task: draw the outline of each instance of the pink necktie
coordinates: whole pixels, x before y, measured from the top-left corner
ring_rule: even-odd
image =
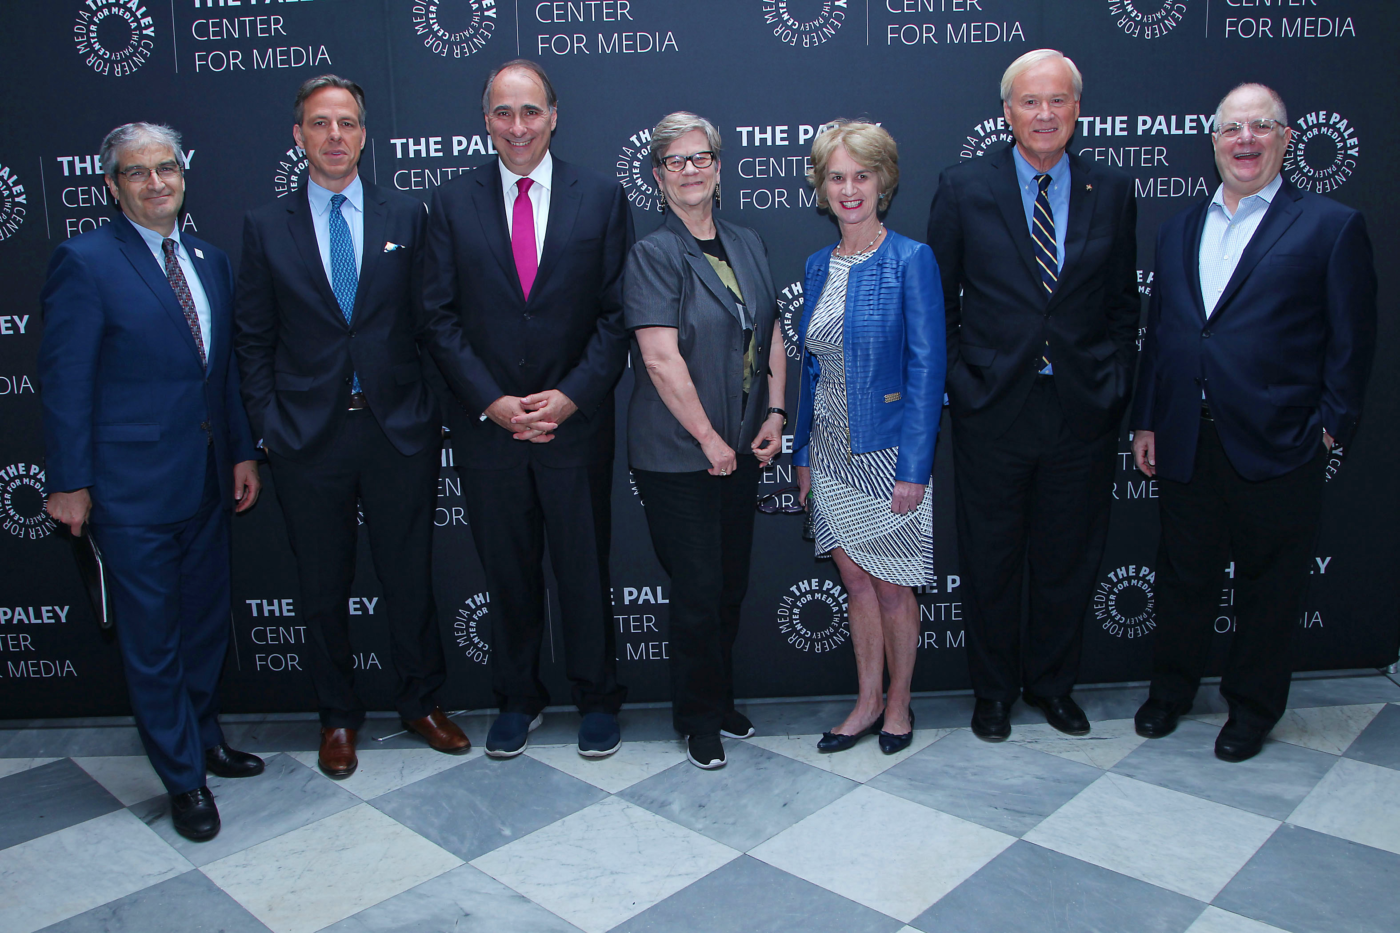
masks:
[[[532,202],[528,193],[534,181],[528,177],[517,180],[518,193],[513,204],[512,252],[524,295],[527,301],[538,270],[538,262]]]

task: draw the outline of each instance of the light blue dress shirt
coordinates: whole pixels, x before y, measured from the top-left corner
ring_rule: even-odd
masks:
[[[317,184],[308,177],[306,182],[313,223],[320,255],[328,282],[332,282],[331,251],[329,221],[331,199],[334,193]],[[358,174],[341,193],[347,198],[341,206],[341,213],[347,222],[351,235],[353,252],[358,276],[362,268],[364,229],[364,199],[362,182]]]
[[[1240,257],[1260,225],[1274,197],[1282,186],[1282,176],[1277,174],[1272,181],[1256,194],[1241,199],[1232,215],[1226,207],[1223,196],[1223,185],[1218,188],[1207,209],[1198,258],[1202,296],[1207,317],[1212,315],[1239,262]]]
[[[1032,230],[1034,222],[1034,204],[1040,187],[1034,177],[1038,174],[1049,174],[1051,178],[1048,194],[1055,229],[1058,269],[1063,270],[1070,195],[1070,167],[1067,156],[1063,153],[1059,162],[1046,173],[1040,172],[1031,166],[1014,145],[1013,148],[1016,171],[1026,217],[1028,231]]]
[[[188,252],[181,239],[178,224],[170,236],[177,243],[176,256],[192,296],[201,332],[201,338],[205,348],[206,360],[214,360],[214,349],[211,345],[212,329],[210,305],[198,273]],[[165,268],[165,259],[162,243],[165,238],[159,233],[134,222],[133,225],[155,257],[163,275]]]

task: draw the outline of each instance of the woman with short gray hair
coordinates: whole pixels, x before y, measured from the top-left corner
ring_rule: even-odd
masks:
[[[713,769],[726,764],[721,735],[745,739],[754,733],[751,722],[734,707],[732,652],[747,584],[759,470],[779,454],[785,417],[782,405],[786,378],[785,351],[776,313],[776,294],[763,243],[753,230],[714,217],[719,185],[721,136],[711,122],[686,111],[665,116],[652,131],[653,174],[668,211],[663,226],[633,246],[624,275],[624,316],[633,337],[634,385],[628,420],[628,455],[659,561],[671,579],[670,640],[674,726],[688,737],[688,759],[700,768]]]

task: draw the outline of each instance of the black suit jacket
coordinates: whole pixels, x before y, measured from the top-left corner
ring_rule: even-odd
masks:
[[[1047,343],[1057,394],[1071,430],[1086,441],[1116,429],[1127,403],[1135,361],[1140,302],[1136,280],[1136,208],[1130,176],[1069,153],[1071,187],[1064,260],[1056,291],[1047,299],[1034,256],[1010,145],[943,171],[930,213],[927,242],[933,248],[942,277],[948,338],[947,392],[959,429],[997,437],[1006,431],[1020,411],[1034,383]]]
[[[429,317],[449,316],[460,323],[463,346],[442,373],[463,404],[447,406],[456,464],[476,469],[516,468],[533,460],[549,466],[575,466],[605,462],[613,457],[615,411],[612,392],[626,362],[627,337],[622,318],[622,269],[635,235],[623,189],[613,180],[555,158],[546,236],[538,272],[527,302],[512,257],[498,160],[494,160],[436,189],[428,223],[424,297]],[[560,389],[579,409],[560,426],[551,442],[540,444],[514,440],[509,432],[478,415],[502,395],[523,396],[550,389]]]
[[[352,373],[357,373],[370,410],[391,442],[404,455],[414,454],[441,438],[441,422],[435,397],[424,382],[419,343],[432,333],[421,301],[426,212],[422,202],[363,181],[365,210],[361,270],[351,321],[346,323],[320,258],[305,185],[297,194],[247,213],[235,311],[235,344],[242,375],[242,390],[255,435],[263,438],[267,448],[291,459],[316,460],[338,432],[347,415]]]
[[[1222,444],[1234,468],[1249,481],[1273,478],[1299,467],[1317,454],[1324,428],[1345,446],[1355,432],[1372,361],[1377,326],[1376,283],[1371,246],[1362,214],[1328,198],[1301,191],[1285,182],[1273,199],[1211,315],[1206,318],[1199,273],[1199,253],[1209,198],[1175,215],[1158,231],[1155,278],[1131,427],[1154,431],[1157,475],[1180,483],[1192,479],[1203,388]]]

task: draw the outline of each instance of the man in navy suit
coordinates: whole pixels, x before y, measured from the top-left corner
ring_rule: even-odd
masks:
[[[621,274],[634,235],[624,193],[616,181],[553,158],[549,146],[557,118],[557,99],[545,72],[534,62],[515,60],[490,73],[482,96],[485,121],[499,158],[437,189],[430,214],[424,291],[429,314],[447,311],[460,322],[466,345],[463,379],[443,369],[463,404],[447,406],[455,453],[475,541],[492,597],[492,679],[501,713],[489,732],[486,753],[498,758],[521,753],[549,698],[538,671],[545,624],[543,550],[546,527],[559,594],[563,649],[575,704],[584,715],[579,734],[579,754],[596,757],[612,754],[621,743],[616,715],[626,691],[618,685],[608,566],[614,425],[614,387],[626,362],[628,339],[622,323]]]
[[[364,93],[356,83],[331,74],[304,81],[293,104],[293,138],[307,155],[308,179],[300,192],[247,214],[235,317],[236,345],[250,420],[267,453],[298,570],[303,616],[308,627],[307,660],[322,720],[319,766],[329,777],[346,778],[357,768],[356,742],[366,711],[354,688],[348,613],[358,539],[358,504],[381,585],[398,688],[395,704],[405,727],[440,752],[465,754],[471,742],[435,701],[447,673],[432,586],[432,535],[443,426],[436,399],[424,383],[420,344],[431,342],[433,331],[423,313],[421,285],[426,212],[422,202],[369,183],[357,173],[366,139]],[[447,339],[457,332],[447,318]]]
[[[1217,109],[1213,143],[1221,184],[1213,198],[1175,215],[1158,232],[1154,285],[1132,419],[1137,468],[1158,479],[1161,528],[1156,570],[1157,627],[1150,697],[1136,714],[1137,733],[1149,738],[1165,737],[1192,705],[1211,644],[1226,567],[1233,559],[1237,620],[1220,687],[1230,715],[1215,743],[1216,757],[1233,762],[1252,758],[1285,710],[1290,683],[1290,651],[1319,525],[1327,454],[1334,444],[1351,445],[1373,357],[1377,310],[1372,251],[1362,214],[1328,198],[1296,189],[1279,174],[1292,135],[1283,102],[1272,89],[1245,83],[1226,96]]]
[[[39,360],[46,448],[47,510],[77,536],[87,524],[106,560],[111,603],[135,720],[151,762],[170,795],[174,828],[191,839],[210,839],[220,828],[219,814],[206,782],[206,770],[223,777],[251,776],[264,770],[260,758],[228,748],[218,721],[218,685],[228,644],[231,608],[229,508],[244,512],[256,502],[260,486],[253,444],[231,361],[232,274],[226,253],[181,231],[177,223],[184,196],[184,157],[179,134],[167,127],[135,122],[111,131],[101,145],[100,160],[110,194],[121,211],[111,222],[61,244],[54,252],[42,296],[45,325]]]

